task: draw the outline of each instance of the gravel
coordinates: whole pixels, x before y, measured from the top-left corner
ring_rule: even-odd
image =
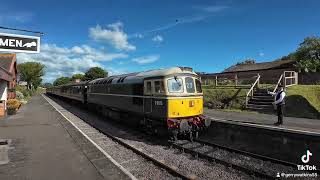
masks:
[[[67,113],[71,120],[82,130],[118,162],[135,176],[140,179],[177,179],[165,170],[160,168],[149,161],[113,141],[105,135],[96,130],[92,126],[96,127],[101,131],[106,132],[115,136],[129,144],[141,149],[144,152],[151,155],[158,160],[162,160],[167,164],[171,166],[177,167],[178,171],[187,175],[191,175],[200,179],[257,179],[244,173],[220,164],[196,158],[189,154],[180,152],[180,151],[174,148],[169,148],[166,142],[155,137],[149,137],[150,135],[145,134],[132,130],[128,130],[128,128],[120,124],[109,121],[105,118],[75,106],[68,105],[60,100],[53,99],[72,113]],[[275,177],[276,172],[290,172],[287,167],[230,152],[221,149],[213,148],[209,146],[204,146],[198,143],[191,143],[187,141],[182,141],[185,145],[186,148],[192,148],[201,153],[205,153],[213,157],[229,162],[257,170],[268,172]]]

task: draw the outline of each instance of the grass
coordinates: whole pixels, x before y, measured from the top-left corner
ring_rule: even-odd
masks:
[[[287,91],[286,106],[286,112],[289,116],[300,117],[312,118],[316,119],[320,119],[320,85],[296,85],[294,86],[288,87]]]
[[[247,92],[247,89],[226,88],[221,88],[209,89],[205,88],[203,89],[204,97],[204,106],[209,108],[216,109],[231,109],[240,110],[244,109],[246,92]]]
[[[288,87],[287,91],[286,102],[285,115],[292,117],[299,117],[316,119],[320,119],[320,85],[297,85]],[[245,105],[245,98],[248,88],[223,87],[219,86],[214,88],[210,87],[203,87],[204,97],[204,106],[208,108],[220,110],[225,111],[239,112],[246,113],[250,113],[253,111],[246,111],[244,107]],[[265,84],[260,84],[260,87],[263,88],[273,89],[275,85]],[[257,113],[256,111],[252,113]]]

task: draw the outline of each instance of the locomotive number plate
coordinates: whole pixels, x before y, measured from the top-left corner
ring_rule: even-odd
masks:
[[[162,106],[163,104],[163,102],[161,101],[155,101],[155,105],[158,106]]]

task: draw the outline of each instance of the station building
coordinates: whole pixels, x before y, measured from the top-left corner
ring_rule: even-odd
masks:
[[[6,109],[5,105],[7,100],[15,98],[15,93],[14,89],[16,85],[17,79],[17,71],[16,54],[0,54],[0,107],[1,105],[3,109]]]

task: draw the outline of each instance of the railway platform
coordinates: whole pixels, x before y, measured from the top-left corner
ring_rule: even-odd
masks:
[[[231,124],[237,124],[245,126],[249,126],[253,127],[269,129],[280,131],[288,132],[305,134],[320,135],[320,119],[297,118],[293,117],[284,117],[284,124],[280,126],[275,126],[274,123],[277,122],[277,115],[265,114],[248,113],[232,112],[228,112],[216,110],[208,109],[204,110],[206,116],[208,116],[213,121],[230,123]]]
[[[205,114],[211,121],[211,125],[208,132],[201,138],[205,141],[210,142],[229,147],[282,160],[296,164],[301,164],[301,158],[308,150],[314,153],[310,161],[311,164],[319,165],[320,159],[319,153],[320,151],[320,119],[314,119],[299,118],[287,117],[284,118],[284,125],[278,126],[273,125],[277,120],[277,116],[273,115],[248,113],[228,112],[219,111],[215,110],[205,109]]]
[[[32,98],[27,104],[22,107],[16,115],[8,116],[4,119],[0,119],[0,180],[13,179],[58,179],[62,180],[77,179],[82,180],[93,179],[97,180],[108,179],[132,179],[122,169],[109,159],[92,143],[87,139],[67,122],[65,118],[54,109],[40,94]],[[76,137],[69,134],[71,130]],[[68,125],[68,130],[64,127]]]

